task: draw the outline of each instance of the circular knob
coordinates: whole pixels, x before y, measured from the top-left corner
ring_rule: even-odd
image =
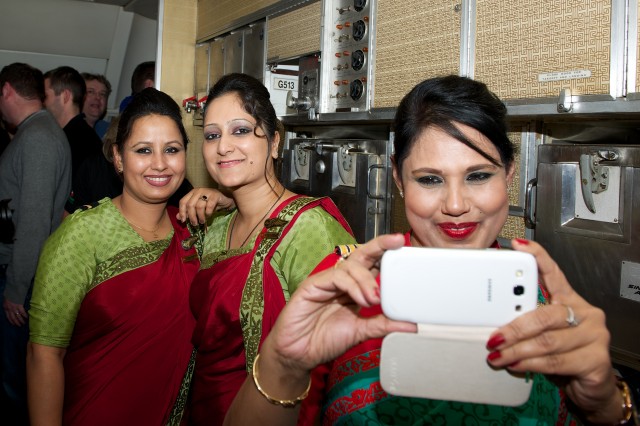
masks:
[[[320,174],[324,173],[326,169],[326,165],[324,161],[322,160],[318,160],[315,165],[314,167],[316,172]]]

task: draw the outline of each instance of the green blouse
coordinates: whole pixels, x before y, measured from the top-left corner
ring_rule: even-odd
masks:
[[[321,207],[315,207],[302,212],[276,249],[270,263],[278,277],[281,284],[287,301],[301,281],[305,279],[321,260],[331,253],[337,244],[350,244],[355,242],[354,237],[349,234],[340,223]],[[205,235],[201,269],[205,269],[226,258],[250,252],[253,248],[258,234],[253,237],[242,247],[226,251],[230,225],[237,211],[221,212],[214,216]]]
[[[40,257],[36,274],[30,312],[30,340],[35,343],[63,348],[69,345],[78,312],[85,296],[92,289],[109,279],[118,275],[152,263],[158,259],[169,245],[173,234],[173,229],[165,239],[149,242],[145,242],[126,220],[108,197],[99,201],[97,206],[84,210],[79,210],[65,219],[59,228],[49,237],[44,246]]]

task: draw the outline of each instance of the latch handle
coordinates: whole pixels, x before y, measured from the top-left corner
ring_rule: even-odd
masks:
[[[561,113],[567,113],[571,111],[573,106],[571,88],[565,88],[560,91],[558,103],[557,107],[557,111]]]
[[[592,194],[602,192],[606,190],[608,186],[609,168],[601,165],[600,166],[598,157],[599,153],[592,154],[581,154],[579,160],[581,188],[582,193],[585,204],[591,213],[596,213],[596,209]]]
[[[524,214],[525,226],[529,229],[535,229],[535,219],[533,215],[533,190],[537,185],[537,178],[532,178],[527,184],[526,188],[525,197],[525,203]]]

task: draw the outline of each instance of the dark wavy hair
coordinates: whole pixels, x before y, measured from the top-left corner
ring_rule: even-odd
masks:
[[[181,110],[180,106],[167,94],[151,87],[143,90],[134,96],[130,103],[120,116],[118,124],[118,128],[114,144],[116,145],[119,152],[123,151],[124,144],[131,134],[135,122],[141,118],[150,115],[156,115],[165,116],[173,120],[177,126],[182,136],[185,150],[189,141],[182,119]]]
[[[430,127],[437,127],[477,152],[495,165],[509,168],[514,159],[514,147],[507,135],[506,114],[506,107],[495,94],[490,91],[484,83],[456,75],[451,75],[425,80],[414,87],[402,100],[397,110],[395,118],[394,156],[397,169],[401,172],[403,162],[408,156],[413,146],[424,130]],[[466,125],[480,132],[490,140],[499,152],[501,164],[474,144],[456,127],[455,123]]]

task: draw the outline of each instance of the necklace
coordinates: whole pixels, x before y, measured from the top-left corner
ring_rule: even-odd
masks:
[[[252,229],[244,240],[239,247],[243,247],[245,243],[246,243],[256,230],[257,227],[262,223],[269,213],[275,206],[284,194],[287,188],[283,188],[283,190],[276,200]],[[227,250],[231,249],[230,248],[233,232],[236,223],[237,213],[234,217],[229,234],[229,238],[227,244]]]
[[[118,200],[117,206],[122,216],[126,221],[128,223],[132,226],[144,232],[152,234],[154,239],[158,239],[160,238],[158,234],[159,229],[163,222],[164,218],[167,213],[166,210],[163,213],[161,218],[159,222],[154,229],[150,230],[144,228],[134,223],[127,218],[123,210],[122,205],[122,200]],[[114,206],[116,203],[114,200]]]
[[[148,230],[141,227],[135,224],[128,219],[125,218],[129,224],[136,228],[145,232],[150,233],[152,234],[154,239],[158,239],[159,238],[158,233],[157,233],[159,229],[162,222],[162,219],[153,230]]]

